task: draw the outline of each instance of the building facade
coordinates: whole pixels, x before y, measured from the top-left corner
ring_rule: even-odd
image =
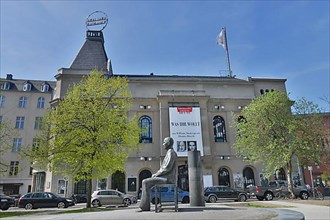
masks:
[[[179,186],[184,189],[189,190],[187,162],[188,145],[194,144],[201,153],[202,169],[204,180],[204,185],[212,185],[217,184],[228,185],[235,188],[245,188],[249,185],[260,185],[260,176],[262,169],[261,165],[248,164],[236,155],[233,146],[235,142],[235,129],[231,126],[234,114],[239,114],[242,108],[250,103],[252,99],[267,92],[274,90],[286,91],[285,85],[286,79],[277,79],[255,78],[240,79],[233,77],[161,75],[119,75],[113,74],[111,62],[105,53],[103,33],[99,31],[87,31],[85,42],[69,68],[61,68],[56,76],[56,90],[51,104],[56,105],[58,101],[66,96],[67,89],[74,83],[79,82],[84,75],[89,74],[91,70],[96,68],[111,76],[118,76],[127,77],[130,91],[133,95],[133,104],[129,114],[133,116],[138,116],[142,132],[138,151],[130,154],[125,167],[125,172],[117,172],[111,176],[93,182],[93,190],[111,188],[128,193],[137,194],[141,187],[142,180],[149,177],[158,170],[165,152],[162,148],[162,142],[165,137],[172,136],[178,145],[185,143],[185,150],[176,149],[178,154]],[[65,180],[59,175],[54,175],[46,172],[44,189],[60,194],[86,194],[86,183],[82,181],[78,183],[71,179]],[[281,174],[285,179],[285,173]]]
[[[12,74],[7,74],[6,78],[1,78],[0,103],[0,123],[7,122],[9,127],[13,128],[12,138],[7,144],[0,140],[0,147],[8,149],[6,153],[0,155],[1,164],[2,162],[0,177],[0,191],[8,195],[17,194],[23,194],[34,190],[32,187],[32,174],[33,170],[31,166],[31,162],[21,157],[20,153],[22,146],[33,146],[35,143],[35,137],[38,135],[42,120],[46,111],[50,106],[50,100],[51,100],[55,85],[55,81],[48,81],[21,79],[15,79]]]
[[[17,128],[21,135],[23,145],[33,145],[33,137],[39,132],[34,127],[38,118],[42,117],[46,108],[57,105],[59,100],[65,98],[68,88],[95,69],[99,69],[109,76],[116,76],[127,77],[129,84],[129,89],[133,96],[133,102],[129,115],[138,117],[142,132],[139,145],[139,150],[131,153],[125,165],[125,172],[117,172],[103,179],[93,180],[93,190],[110,188],[133,194],[138,194],[141,187],[142,180],[149,177],[159,169],[161,161],[165,155],[162,145],[163,139],[168,136],[173,137],[175,142],[174,147],[178,154],[178,184],[181,189],[189,190],[187,158],[189,147],[195,146],[201,153],[202,170],[204,186],[221,184],[243,189],[250,185],[260,185],[263,169],[261,165],[247,163],[235,153],[233,146],[235,142],[235,130],[232,124],[235,114],[239,115],[241,110],[246,106],[256,97],[273,90],[286,91],[285,83],[286,79],[254,78],[240,79],[235,77],[207,76],[152,75],[125,75],[113,73],[111,62],[108,58],[104,46],[104,40],[102,31],[93,31],[87,30],[85,42],[69,68],[61,68],[55,76],[56,82],[46,82],[49,86],[49,91],[39,90],[45,82],[29,80],[34,90],[24,91],[24,80],[2,79],[3,82],[17,83],[16,90],[1,90],[1,97],[4,96],[6,100],[5,104],[1,108],[1,116],[6,117],[17,124],[24,117],[24,129]],[[86,194],[86,181],[76,182],[72,179],[65,179],[60,174],[56,175],[47,170],[33,170],[29,164],[16,177],[9,176],[1,177],[0,186],[5,193],[10,189],[6,185],[21,184],[17,193],[17,188],[8,194],[23,193],[30,191],[49,191],[64,196],[69,196],[73,194],[82,195]],[[30,102],[25,109],[17,108],[20,98],[26,96]],[[40,109],[36,107],[40,97],[44,97],[44,108]],[[14,152],[9,152],[10,163],[16,161]],[[286,178],[285,172],[281,169],[278,175],[282,180]]]

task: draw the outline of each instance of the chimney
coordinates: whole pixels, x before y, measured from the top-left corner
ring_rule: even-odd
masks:
[[[13,80],[13,75],[11,74],[7,74],[6,79],[9,80]]]

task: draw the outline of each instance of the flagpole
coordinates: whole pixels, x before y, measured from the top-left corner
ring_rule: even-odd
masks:
[[[229,55],[229,50],[227,42],[226,30],[225,26],[223,29],[224,30],[225,46],[226,52],[227,62],[228,68],[229,74],[228,72],[228,77],[232,77],[231,70]]]

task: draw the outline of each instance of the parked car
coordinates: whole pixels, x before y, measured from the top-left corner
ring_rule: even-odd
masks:
[[[128,206],[132,204],[133,203],[137,203],[137,199],[136,196],[125,194],[119,191],[115,190],[98,190],[93,192],[91,200],[92,206],[97,207],[104,205],[121,205]]]
[[[287,191],[288,191],[287,182],[288,181],[281,180],[278,180],[274,181],[270,181],[267,185],[261,186],[253,186],[249,187],[249,191],[250,195],[254,195],[257,199],[261,201],[265,199],[266,201],[273,200],[273,199],[275,195],[278,190]],[[297,186],[293,188],[293,192],[295,196],[301,198],[299,199],[305,200],[309,198],[309,193],[306,187],[307,186]]]
[[[73,200],[68,198],[64,198],[49,192],[35,192],[31,193],[28,193],[22,196],[18,201],[18,207],[27,209],[27,210],[39,208],[49,208],[51,207],[66,208],[70,206],[74,206],[75,204]]]
[[[162,202],[170,202],[174,201],[174,187],[161,187],[161,198]],[[179,188],[178,189],[178,202],[185,203],[189,203],[190,201],[189,192],[183,190]],[[155,193],[155,188],[152,188],[151,193],[151,201],[154,205],[157,200]]]
[[[18,201],[21,196],[21,194],[13,194],[9,196],[13,198],[14,198],[15,204],[14,206],[16,207],[18,205]]]
[[[3,194],[1,194],[0,197],[0,209],[3,210],[8,210],[11,206],[15,206],[15,202],[14,198],[7,196]]]
[[[221,185],[217,186],[205,187],[204,192],[205,201],[213,203],[220,199],[234,199],[235,201],[239,201],[244,202],[247,200],[248,196],[246,192],[244,191],[234,189],[227,186],[224,186]]]
[[[87,194],[72,194],[70,198],[71,199],[77,204],[78,203],[86,203],[87,201]]]

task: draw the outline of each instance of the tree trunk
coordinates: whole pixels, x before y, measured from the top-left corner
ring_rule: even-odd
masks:
[[[288,161],[287,168],[287,176],[288,186],[288,190],[291,194],[292,198],[295,198],[295,196],[293,192],[294,188],[293,190],[292,177],[292,166],[291,159],[289,163]]]
[[[87,182],[86,189],[87,187],[87,199],[86,208],[91,208],[91,202],[92,186],[92,179],[88,179]]]

